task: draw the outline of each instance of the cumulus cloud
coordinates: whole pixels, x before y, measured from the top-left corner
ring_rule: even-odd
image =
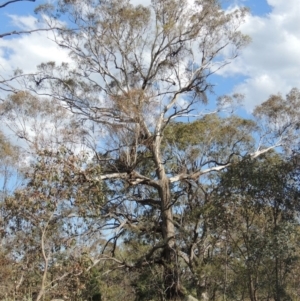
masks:
[[[55,61],[58,65],[62,62],[70,62],[70,59],[66,50],[60,48],[52,41],[53,37],[51,32],[35,32],[30,34],[14,35],[8,38],[0,39],[0,79],[9,79],[16,69],[20,69],[25,73],[30,73],[35,72],[38,65],[44,62]],[[9,15],[10,22],[15,30],[34,30],[38,28],[42,28],[44,24],[39,24],[34,16],[23,16]],[[24,149],[30,150],[25,140],[20,139],[16,140],[16,137],[13,133],[12,129],[9,124],[6,124],[6,119],[2,116],[0,130],[5,133],[5,135],[11,139],[13,143]],[[39,127],[40,135],[42,135],[43,130],[49,137],[51,139],[50,135],[54,128],[54,123],[51,121],[45,120],[45,124]],[[31,139],[33,134],[32,131],[33,127],[31,122],[27,120],[25,129]],[[6,93],[0,90],[0,98],[5,98]],[[14,86],[18,87],[18,82],[11,82]],[[19,116],[13,120],[16,121],[21,117]],[[32,122],[38,122],[34,118]]]
[[[262,16],[249,15],[246,20],[241,29],[252,38],[252,43],[245,49],[237,60],[219,73],[223,76],[243,75],[246,79],[234,87],[234,92],[245,93],[245,106],[250,111],[257,105],[268,98],[269,94],[276,94],[278,93],[287,94],[292,87],[300,87],[300,57],[299,53],[300,45],[300,32],[298,27],[300,11],[299,0],[268,0],[268,4],[272,7],[269,14]]]
[[[36,70],[36,66],[43,62],[54,61],[58,63],[65,62],[70,62],[67,51],[64,50],[59,47],[52,41],[53,39],[51,32],[35,32],[30,34],[15,35],[10,38],[0,39],[0,73],[2,77],[7,77],[13,73],[13,70],[20,69],[27,73],[33,72]],[[10,15],[11,21],[17,29],[26,30],[33,30],[38,28],[38,25],[42,28],[42,24],[37,23],[37,19],[32,16],[22,16]]]
[[[12,25],[23,30],[32,30],[37,29],[37,21],[35,17],[33,16],[22,16],[12,15],[8,15],[8,16],[11,20],[11,25]]]

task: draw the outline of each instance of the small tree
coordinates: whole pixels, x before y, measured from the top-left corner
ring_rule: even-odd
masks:
[[[17,262],[21,269],[22,282],[17,279],[20,294],[25,294],[27,289],[37,293],[37,300],[41,300],[47,292],[48,295],[63,293],[69,295],[76,294],[82,284],[79,280],[79,276],[92,267],[94,262],[82,262],[82,252],[88,249],[90,254],[101,237],[93,221],[99,214],[103,197],[101,183],[95,180],[94,184],[86,179],[100,174],[100,168],[96,165],[91,165],[90,157],[83,145],[73,139],[78,133],[74,123],[67,110],[46,99],[41,100],[25,92],[19,92],[9,97],[2,105],[2,121],[21,141],[19,149],[23,159],[19,159],[18,171],[22,177],[22,185],[3,197],[1,208],[5,217],[5,221],[3,225],[4,241],[8,240],[4,246],[5,250],[9,250],[12,258]],[[3,144],[7,151],[11,149],[3,137]]]

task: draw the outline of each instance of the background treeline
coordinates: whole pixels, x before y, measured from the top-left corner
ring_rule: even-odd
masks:
[[[78,300],[103,300],[164,300],[165,292],[163,266],[161,262],[161,249],[157,249],[154,261],[150,260],[149,251],[159,238],[159,226],[152,223],[156,210],[145,205],[133,208],[133,212],[143,210],[143,222],[138,226],[130,225],[118,233],[122,238],[117,245],[108,232],[101,235],[96,228],[101,228],[101,217],[105,210],[105,197],[114,193],[108,186],[87,184],[76,168],[84,159],[61,149],[56,154],[43,152],[24,174],[23,187],[11,194],[3,192],[1,206],[1,300],[19,300],[26,296],[36,296],[42,289],[45,300],[57,297]],[[270,152],[254,160],[246,157],[221,172],[209,176],[204,183],[193,185],[187,181],[174,189],[179,198],[174,209],[174,218],[176,226],[176,252],[192,253],[193,261],[189,261],[183,256],[176,263],[186,294],[207,300],[299,300],[300,261],[299,194],[299,168],[300,158],[295,151],[291,157],[285,157],[280,153]],[[7,178],[10,163],[16,153],[6,143],[2,157],[7,164],[2,171]],[[85,170],[94,175],[96,171],[93,165]],[[173,138],[167,134],[165,140]],[[124,186],[124,191],[132,189]],[[110,221],[114,227],[113,216]],[[195,243],[197,248],[191,248]]]

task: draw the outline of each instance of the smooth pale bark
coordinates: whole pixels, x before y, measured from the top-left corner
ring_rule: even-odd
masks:
[[[164,164],[162,163],[161,146],[162,137],[161,132],[161,126],[163,122],[163,116],[162,114],[156,128],[156,139],[154,139],[154,143],[152,149],[154,160],[156,167],[159,186],[158,191],[161,203],[162,229],[163,239],[165,242],[165,246],[163,249],[162,257],[164,268],[164,282],[167,298],[175,300],[184,296],[183,292],[181,290],[180,278],[178,272],[176,263],[177,261],[177,254],[175,250],[175,229],[174,225],[171,198],[170,184],[169,179],[166,174]]]

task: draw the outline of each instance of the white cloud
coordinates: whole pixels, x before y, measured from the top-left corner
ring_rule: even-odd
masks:
[[[37,28],[37,20],[35,17],[31,16],[22,16],[12,15],[8,15],[11,20],[12,25],[22,30],[32,30]]]
[[[57,46],[52,40],[52,36],[51,32],[35,32],[30,34],[16,35],[9,39],[0,39],[0,74],[4,77],[9,75],[17,68],[22,70],[26,73],[32,72],[36,70],[36,66],[41,63],[55,60],[58,64],[62,62],[70,62],[67,51]],[[37,20],[32,16],[23,17],[10,15],[10,18],[17,28],[22,28],[22,30],[31,30],[37,28]]]
[[[151,4],[151,1],[149,0],[131,0],[130,2],[134,5],[142,5],[147,6]]]
[[[256,105],[267,99],[270,94],[276,94],[279,92],[286,95],[292,87],[300,87],[300,57],[299,53],[300,45],[300,36],[299,23],[300,9],[299,0],[268,0],[268,4],[272,7],[272,11],[268,14],[264,16],[248,16],[245,23],[242,27],[242,31],[247,34],[252,38],[252,43],[244,50],[239,58],[220,73],[224,76],[236,75],[240,74],[246,76],[245,80],[234,88],[234,92],[241,92],[245,94],[246,106],[247,110],[252,110]]]
[[[45,32],[36,32],[29,34],[15,35],[8,38],[0,39],[0,79],[10,77],[16,69],[21,69],[25,73],[35,72],[39,64],[51,61],[55,61],[58,65],[62,62],[71,62],[67,51],[59,47],[52,41],[53,37],[51,32],[43,31]],[[25,30],[33,30],[37,28],[42,28],[44,24],[38,24],[37,19],[32,16],[20,16],[10,15],[11,20],[16,29]],[[0,130],[5,133],[14,144],[22,148],[26,149],[28,154],[30,153],[31,149],[25,140],[17,139],[13,132],[7,126],[2,118]],[[56,138],[53,134],[54,124],[52,120],[43,120],[44,124],[39,126],[39,135],[44,136],[49,140]],[[29,138],[33,138],[37,132],[34,133],[32,129],[34,128],[33,124],[39,121],[34,118],[30,122],[29,118],[24,128]],[[0,90],[1,96],[5,97],[6,93]],[[19,85],[15,81],[14,86]]]

